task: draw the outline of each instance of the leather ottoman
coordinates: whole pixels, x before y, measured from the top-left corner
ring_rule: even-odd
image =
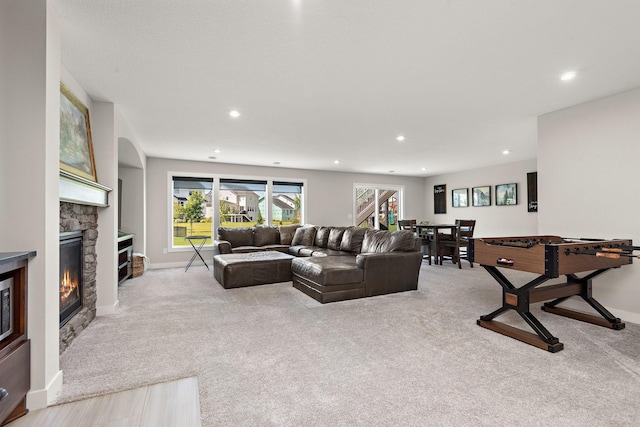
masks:
[[[291,268],[291,262],[295,257],[284,253],[273,251],[266,251],[262,252],[257,252],[219,255],[214,256],[214,277],[225,289],[264,284],[290,281],[292,277]]]

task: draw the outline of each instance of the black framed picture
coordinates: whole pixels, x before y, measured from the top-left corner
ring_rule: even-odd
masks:
[[[491,186],[482,186],[478,187],[472,187],[472,202],[474,207],[487,206],[491,206]]]
[[[538,210],[537,182],[537,172],[527,173],[527,184],[528,206],[528,212],[537,212]]]
[[[444,185],[434,185],[434,214],[446,214],[446,184]]]
[[[459,189],[454,189],[452,192],[452,207],[468,207],[468,188],[461,188]]]
[[[511,183],[509,184],[501,184],[495,186],[496,206],[517,205],[517,183]]]

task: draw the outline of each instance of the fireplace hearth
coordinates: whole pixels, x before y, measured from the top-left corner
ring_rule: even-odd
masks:
[[[75,231],[71,232],[60,233],[60,270],[59,293],[60,321],[60,327],[64,326],[72,317],[82,309],[83,305],[83,246],[82,231]]]

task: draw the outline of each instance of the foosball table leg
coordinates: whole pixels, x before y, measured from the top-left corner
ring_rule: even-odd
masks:
[[[594,298],[592,296],[592,278],[608,270],[609,269],[602,269],[594,272],[583,278],[579,278],[573,274],[567,276],[567,282],[581,284],[582,288],[580,293],[576,295],[579,296],[593,308],[601,317],[557,306],[561,302],[565,301],[568,297],[559,298],[553,301],[545,303],[541,308],[543,311],[608,328],[616,330],[621,330],[625,328],[625,323],[611,313]]]
[[[519,288],[517,288],[501,273],[494,266],[483,266],[501,286],[503,289],[503,305],[499,308],[490,314],[481,316],[477,324],[482,327],[553,353],[557,352],[563,349],[563,344],[546,329],[542,324],[529,310],[530,290],[549,279],[544,276],[540,276]],[[493,319],[510,310],[516,311],[535,333],[528,332]]]

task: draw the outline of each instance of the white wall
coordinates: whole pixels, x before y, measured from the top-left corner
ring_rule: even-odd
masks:
[[[180,265],[186,264],[192,253],[187,251],[163,254],[163,248],[167,248],[169,228],[168,207],[170,195],[167,186],[167,172],[205,173],[216,175],[307,179],[306,223],[325,225],[345,226],[353,224],[353,183],[405,185],[405,217],[412,217],[416,218],[424,216],[424,189],[423,178],[319,171],[223,164],[218,163],[185,161],[154,158],[147,158],[147,212],[150,213],[147,218],[147,254],[153,267]],[[209,251],[204,253],[211,259],[213,253]]]
[[[453,223],[457,219],[475,219],[477,222],[474,237],[515,236],[537,235],[537,214],[527,212],[527,173],[537,171],[536,159],[527,160],[457,173],[447,174],[429,177],[425,179],[425,198],[426,214],[423,219],[428,220],[432,223]],[[517,206],[495,206],[495,184],[517,183]],[[491,186],[492,206],[478,207],[472,207],[472,187]],[[446,184],[447,206],[447,214],[434,214],[434,185]],[[469,200],[469,207],[457,208],[452,207],[452,190],[460,188],[468,188]]]
[[[640,155],[640,88],[624,93],[608,97],[541,116],[538,121],[538,149],[539,229],[541,234],[553,233],[568,237],[617,238],[631,238],[636,245],[640,245],[640,226],[636,222],[640,208],[636,182]],[[640,324],[640,264],[633,265],[610,271],[594,280],[593,295],[619,318]]]
[[[145,198],[144,189],[144,169],[125,167],[118,167],[118,175],[122,182],[122,217],[121,230],[126,232],[135,234],[134,239],[134,252],[144,254],[146,250],[145,243],[145,213],[144,202]]]
[[[0,65],[0,200],[11,203],[0,210],[0,251],[37,251],[37,255],[29,264],[28,291],[28,337],[31,341],[31,389],[27,396],[27,407],[34,410],[43,407],[52,400],[62,384],[62,374],[59,368],[59,348],[58,335],[59,311],[58,290],[59,268],[59,182],[60,64],[60,21],[53,7],[46,1],[3,0],[0,4]]]

